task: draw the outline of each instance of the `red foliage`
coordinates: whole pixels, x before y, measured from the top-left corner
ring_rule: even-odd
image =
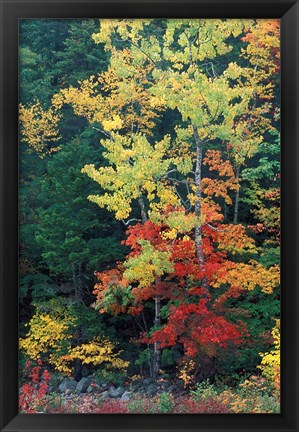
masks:
[[[208,400],[200,401],[196,401],[192,399],[185,397],[176,397],[176,403],[172,413],[193,414],[201,414],[199,413],[207,414],[215,414],[230,413],[231,411],[228,406],[214,398],[209,398]]]
[[[241,294],[240,290],[228,290],[212,301],[208,283],[214,281],[216,273],[228,271],[230,263],[227,259],[227,253],[216,246],[220,243],[235,242],[237,246],[241,246],[250,240],[246,235],[244,227],[239,225],[232,227],[238,235],[235,239],[227,233],[228,229],[218,229],[209,224],[202,225],[202,245],[204,257],[204,264],[200,266],[196,253],[195,240],[185,235],[179,235],[174,239],[165,238],[162,233],[170,227],[163,225],[157,225],[149,220],[143,224],[139,223],[127,229],[127,239],[123,242],[132,249],[129,257],[135,256],[141,253],[142,247],[139,240],[148,240],[155,249],[169,251],[174,270],[158,279],[150,286],[145,287],[133,286],[131,292],[134,298],[134,304],[126,307],[126,311],[133,315],[139,315],[146,301],[158,295],[162,301],[174,301],[176,306],[172,305],[165,326],[154,332],[151,338],[142,337],[141,341],[145,343],[158,343],[161,348],[173,346],[179,343],[183,345],[185,355],[193,358],[203,353],[211,357],[215,354],[217,347],[225,348],[230,344],[240,344],[247,333],[243,325],[233,323],[228,320],[229,314],[224,302],[231,297],[236,297]],[[118,268],[97,274],[99,282],[95,287],[98,301],[102,301],[106,292],[115,286],[128,286],[123,277],[123,269]],[[209,155],[206,162],[211,169],[218,170],[225,176],[232,175],[231,166],[223,162],[218,153]],[[114,304],[113,313],[123,311],[118,304]],[[218,217],[217,224],[221,221]]]
[[[242,326],[234,324],[228,321],[224,316],[220,316],[208,308],[208,298],[201,298],[197,304],[182,304],[176,307],[172,306],[167,324],[160,330],[155,331],[150,342],[157,342],[161,348],[169,346],[173,346],[179,342],[183,345],[185,354],[190,357],[195,357],[201,351],[214,351],[217,346],[226,348],[229,343],[238,344],[242,342],[242,333],[244,336],[245,330]]]
[[[92,412],[96,414],[119,414],[128,413],[127,408],[125,403],[120,401],[121,400],[114,399],[116,400],[111,400],[103,401],[101,404],[94,408]]]
[[[133,226],[129,227],[126,232],[127,236],[127,239],[123,241],[123,245],[124,244],[131,247],[132,251],[128,256],[133,256],[138,255],[141,251],[141,247],[139,243],[140,240],[145,240],[150,241],[153,246],[157,247],[157,249],[164,248],[166,242],[162,239],[161,232],[162,227],[155,224],[149,220],[143,224],[139,223]]]
[[[22,384],[24,385],[20,388],[19,397],[19,411],[24,413],[36,413],[38,407],[42,407],[44,398],[47,393],[50,379],[51,379],[50,373],[45,368],[42,372],[42,361],[38,359],[38,365],[33,367],[30,371],[31,362],[26,362],[25,367],[27,371],[27,375],[30,379],[29,383]]]

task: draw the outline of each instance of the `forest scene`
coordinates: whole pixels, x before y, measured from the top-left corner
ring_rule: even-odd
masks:
[[[19,412],[24,413],[207,414],[280,413],[280,20],[264,19],[21,19],[19,33],[19,389]]]

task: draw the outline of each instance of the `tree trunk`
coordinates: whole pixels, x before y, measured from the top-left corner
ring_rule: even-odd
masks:
[[[78,291],[77,293],[77,288],[76,271],[76,266],[77,265],[73,264],[73,276],[72,274],[73,283],[74,293],[76,301],[77,301]]]
[[[82,362],[80,359],[76,359],[75,361],[74,370],[74,379],[79,382],[82,377],[82,371],[83,365],[82,367]],[[79,325],[76,330],[75,335],[77,346],[81,346],[82,344],[82,330],[81,325]]]
[[[81,261],[78,265],[78,300],[79,298],[81,302],[82,301],[83,293],[83,277],[82,264]]]
[[[154,343],[154,350],[153,371],[153,378],[155,379],[158,377],[161,366],[161,351],[157,343]],[[155,316],[154,323],[155,327],[157,327],[161,325],[160,312],[160,298],[157,294],[155,297]]]
[[[159,348],[157,343],[154,343],[153,349],[154,348],[153,362],[150,368],[150,373],[154,380],[155,379],[156,379],[159,374],[161,361],[161,351]],[[161,322],[160,317],[160,299],[159,295],[156,294],[154,301],[155,301],[155,312],[154,325],[156,326],[160,326]],[[142,196],[139,196],[138,201],[140,207],[142,223],[144,224],[148,219],[147,215],[144,201]],[[155,284],[159,283],[160,279],[156,278]]]
[[[238,218],[239,199],[240,188],[238,188],[236,192],[235,199],[234,213],[233,222],[235,224],[237,224]],[[236,178],[239,185],[240,168],[242,167],[239,165],[238,165],[236,171]]]
[[[201,180],[202,158],[202,143],[200,139],[198,134],[198,130],[196,126],[192,125],[193,131],[193,135],[195,140],[196,146],[196,161],[194,178],[196,187],[195,193],[196,197],[195,210],[195,215],[197,216],[198,222],[195,228],[195,237],[196,253],[200,266],[203,267],[204,263],[204,258],[202,244],[202,238],[201,221],[200,223],[201,217]]]
[[[141,196],[138,198],[138,202],[140,207],[142,223],[145,223],[147,221],[147,217],[144,201],[142,197]]]
[[[75,299],[78,304],[82,302],[82,263],[77,264],[79,265],[73,264],[73,283],[75,295]]]

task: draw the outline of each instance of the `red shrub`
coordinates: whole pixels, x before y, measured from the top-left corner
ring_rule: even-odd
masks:
[[[179,413],[194,414],[192,413],[201,414],[216,414],[227,413],[231,412],[228,406],[214,398],[202,401],[196,401],[192,399],[185,397],[181,397],[176,399],[176,404],[174,408],[174,413]]]
[[[19,411],[23,413],[36,413],[40,407],[44,406],[44,399],[48,389],[49,382],[51,377],[49,372],[45,369],[42,373],[42,364],[41,360],[38,360],[38,365],[33,367],[30,371],[31,363],[29,362],[26,363],[26,369],[27,375],[30,379],[29,383],[24,383],[20,389],[19,396]]]
[[[105,414],[109,414],[114,413],[112,414],[117,414],[128,413],[127,408],[125,403],[120,401],[121,400],[114,399],[116,400],[106,400],[104,401],[99,405],[95,407],[94,408],[92,412],[95,413],[99,414],[100,413]]]

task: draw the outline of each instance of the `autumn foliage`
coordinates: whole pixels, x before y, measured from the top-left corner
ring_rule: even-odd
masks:
[[[35,215],[23,210],[27,240],[37,230],[29,259],[26,241],[22,245],[22,261],[27,291],[24,297],[29,304],[20,342],[22,354],[31,361],[46,363],[52,371],[81,379],[83,367],[91,374],[98,373],[115,378],[117,373],[150,377],[156,383],[166,375],[168,379],[179,380],[192,397],[180,399],[181,409],[171,394],[156,396],[153,412],[273,412],[271,395],[266,409],[261,401],[268,388],[274,389],[276,403],[279,389],[279,325],[280,165],[279,118],[280,20],[240,19],[102,19],[89,38],[98,55],[105,64],[69,83],[64,75],[44,103],[35,99],[20,106],[20,136],[33,158],[37,155],[41,169],[40,184],[32,172],[23,181],[24,187],[33,182],[33,202],[43,195],[43,208]],[[50,375],[37,364],[30,373],[31,383],[25,383],[21,390],[21,411],[36,412],[30,401],[32,396],[43,402]],[[134,398],[130,403],[102,401],[96,409],[90,396],[84,402],[94,412],[151,412],[147,399]],[[224,390],[217,392],[213,386],[220,377]],[[70,46],[71,51],[81,44],[79,37]],[[237,375],[244,375],[244,384],[237,382]],[[75,161],[69,159],[76,150]],[[51,296],[60,300],[51,303]]]

